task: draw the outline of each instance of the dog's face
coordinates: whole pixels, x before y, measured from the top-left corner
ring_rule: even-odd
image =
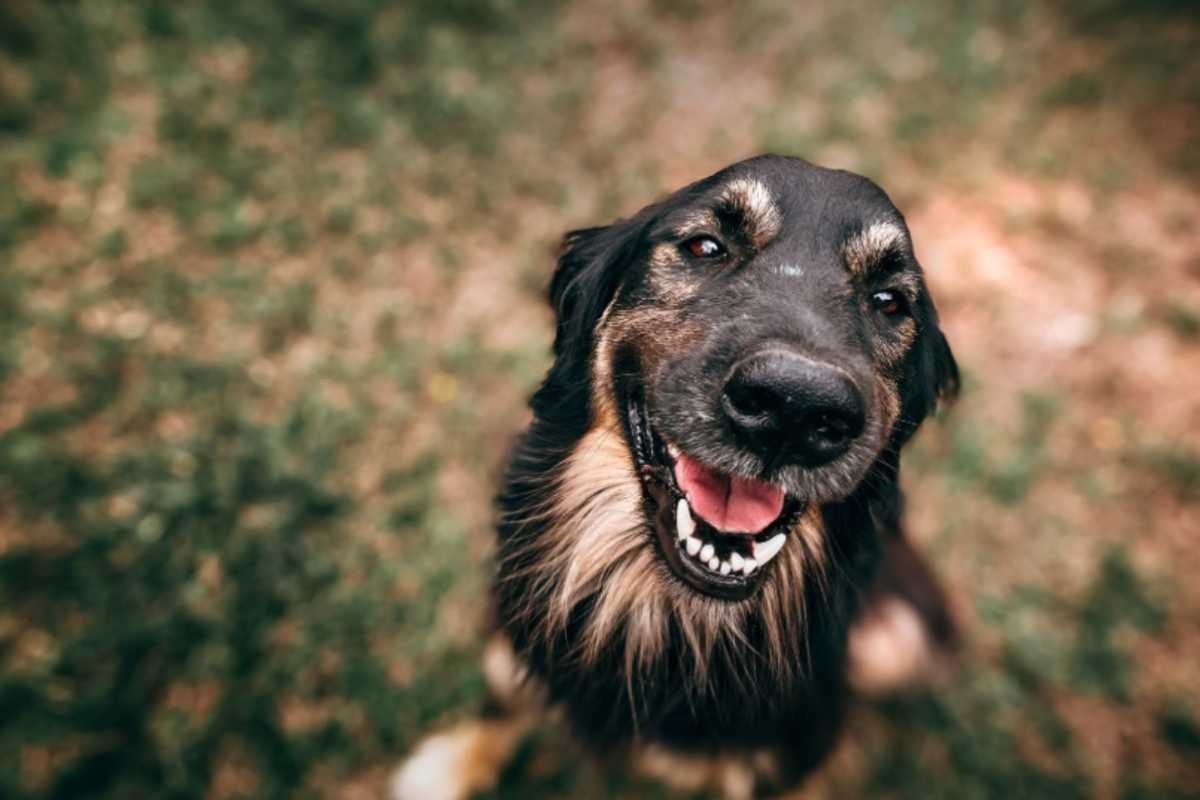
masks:
[[[896,452],[941,396],[957,387],[957,373],[901,215],[878,187],[860,176],[819,168],[798,159],[764,157],[735,165],[611,226],[570,234],[550,292],[559,317],[554,378],[588,390],[591,429],[618,435],[641,489],[641,523],[649,545],[681,588],[723,600],[743,601],[771,580],[772,562],[814,509],[847,497],[888,454]]]

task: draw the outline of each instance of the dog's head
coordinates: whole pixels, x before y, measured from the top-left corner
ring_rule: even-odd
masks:
[[[517,529],[537,517],[539,534],[514,536],[502,555],[502,573],[521,615],[538,618],[539,637],[548,641],[581,624],[583,660],[594,659],[621,640],[627,675],[660,659],[669,641],[682,641],[693,653],[698,674],[720,649],[731,663],[750,637],[760,637],[775,675],[785,675],[803,655],[805,571],[821,566],[829,547],[821,510],[895,474],[897,452],[941,398],[957,389],[957,367],[943,335],[903,218],[882,190],[865,178],[790,158],[767,156],[738,163],[610,226],[568,234],[549,293],[557,316],[554,365],[533,401],[536,422],[509,485],[511,519]]]
[[[733,165],[613,225],[569,233],[550,292],[558,320],[555,365],[538,410],[551,415],[576,392],[588,391],[592,429],[618,429],[644,492],[645,526],[654,532],[659,551],[674,576],[696,591],[725,598],[746,598],[769,574],[768,565],[807,510],[848,497],[884,453],[897,451],[936,404],[957,388],[957,367],[942,332],[903,218],[882,190],[863,177],[789,158],[763,157]]]

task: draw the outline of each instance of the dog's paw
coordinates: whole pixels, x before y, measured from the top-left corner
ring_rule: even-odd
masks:
[[[462,800],[468,796],[470,789],[466,784],[464,767],[471,758],[474,738],[470,731],[455,729],[431,737],[423,741],[400,768],[392,775],[390,800]]]
[[[848,680],[853,689],[864,694],[879,694],[897,690],[913,684],[931,674],[935,665],[938,649],[917,610],[909,603],[898,597],[889,597],[868,608],[861,618],[856,621],[849,632],[849,659]]]
[[[655,744],[645,744],[635,750],[633,766],[641,775],[658,781],[681,793],[692,795],[707,791],[715,794],[727,800],[749,800],[754,796],[755,778],[754,770],[748,762],[738,757],[706,756],[682,753]]]
[[[392,776],[390,787],[390,800],[464,800],[473,794],[494,785],[525,730],[526,724],[521,719],[469,721],[424,740]]]

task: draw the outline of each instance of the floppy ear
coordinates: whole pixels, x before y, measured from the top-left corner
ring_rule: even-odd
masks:
[[[549,301],[556,314],[555,361],[542,387],[532,399],[533,410],[538,416],[551,417],[556,411],[579,417],[577,402],[587,402],[589,383],[589,369],[596,329],[604,312],[617,292],[625,269],[635,256],[642,242],[643,223],[639,216],[607,226],[582,229],[570,232],[564,238],[556,270],[549,288]]]
[[[932,348],[933,352],[931,356],[932,361],[933,391],[937,402],[950,402],[957,398],[961,387],[958,365],[947,340],[940,328],[935,326],[930,332],[935,340]]]
[[[922,421],[942,403],[951,401],[959,394],[960,384],[958,366],[945,336],[939,326],[936,312],[931,301],[927,305],[916,347],[910,352],[902,392],[901,419],[895,434],[897,448],[911,438]]]

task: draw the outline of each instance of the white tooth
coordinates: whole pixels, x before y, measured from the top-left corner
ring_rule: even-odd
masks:
[[[778,554],[785,542],[786,538],[786,534],[780,533],[765,542],[755,543],[753,548],[755,559],[759,564],[766,564]]]
[[[752,558],[748,559],[745,559],[742,569],[743,574],[748,576],[757,568],[757,562]]]
[[[741,571],[746,560],[738,553],[734,552],[731,556],[730,561],[733,570],[737,571]]]
[[[686,499],[681,498],[678,502],[677,509],[677,534],[679,539],[684,540],[691,536],[695,529],[695,523],[691,515],[690,508]]]
[[[667,443],[667,453],[673,458],[677,458],[680,454],[680,448],[672,443]]]
[[[707,567],[712,571],[717,571],[721,562],[714,555],[708,562]]]
[[[689,556],[694,556],[701,550],[701,541],[694,537],[687,537],[685,544],[686,551]]]
[[[705,544],[700,551],[700,560],[706,562],[713,558],[716,549],[710,544]]]
[[[728,575],[731,570],[731,566],[730,562],[721,562],[719,568],[720,573],[723,575]]]

